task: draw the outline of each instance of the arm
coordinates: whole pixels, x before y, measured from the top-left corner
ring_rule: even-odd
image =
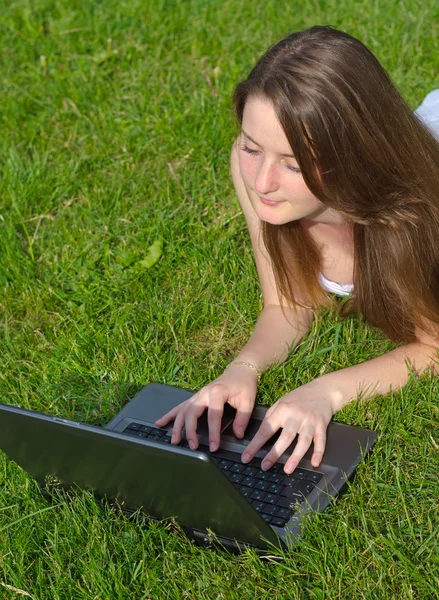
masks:
[[[264,301],[264,307],[259,317],[251,337],[235,360],[251,363],[260,371],[266,370],[271,364],[285,360],[290,349],[298,345],[311,324],[313,315],[311,310],[299,307],[295,311],[285,306],[282,311],[282,301],[279,297],[269,256],[262,250],[260,240],[260,222],[254,212],[239,170],[236,142],[232,150],[231,167],[234,184],[248,226]],[[221,420],[225,402],[230,403],[237,411],[233,426],[234,434],[242,438],[254,406],[257,388],[257,374],[247,366],[240,364],[232,364],[224,373],[185,402],[181,404],[155,422],[159,426],[164,426],[174,419],[172,443],[176,444],[180,443],[183,426],[186,431],[186,437],[191,448],[198,447],[198,439],[196,433],[197,421],[204,411],[208,408],[209,440],[211,451],[219,447]]]
[[[266,305],[260,313],[252,335],[247,343],[237,356],[236,360],[249,362],[263,372],[272,364],[283,362],[287,357],[289,350],[295,348],[300,342],[303,336],[308,332],[311,321],[311,316],[308,322],[302,323],[298,322],[295,312],[289,309],[283,309],[278,305]]]
[[[258,432],[247,447],[242,460],[247,463],[279,427],[283,428],[282,434],[263,460],[262,468],[269,469],[298,435],[298,442],[291,456],[287,461],[284,468],[287,473],[291,473],[295,468],[314,440],[312,463],[316,468],[322,459],[326,442],[326,429],[333,414],[354,398],[366,399],[379,394],[384,395],[405,385],[409,377],[411,371],[419,374],[430,368],[439,373],[438,348],[437,339],[417,332],[418,341],[395,349],[383,355],[360,364],[323,375],[287,394],[270,408]]]
[[[357,397],[364,399],[377,395],[383,395],[401,388],[408,380],[411,371],[419,374],[432,367],[437,373],[438,369],[437,348],[426,343],[416,342],[395,349],[383,355],[360,364],[322,375],[311,383],[318,387],[321,393],[326,390],[325,395],[332,404],[335,412],[339,410],[351,400]]]
[[[260,233],[260,222],[253,210],[250,199],[239,170],[238,155],[238,145],[236,141],[232,149],[231,158],[231,171],[236,192],[247,223],[262,291],[264,307],[259,317],[252,335],[249,341],[239,354],[236,360],[243,360],[255,365],[259,370],[264,371],[272,364],[282,362],[286,359],[289,351],[298,345],[311,326],[313,316],[311,310],[298,307],[294,310],[288,307],[279,296],[276,286],[272,267],[270,259],[262,245]]]

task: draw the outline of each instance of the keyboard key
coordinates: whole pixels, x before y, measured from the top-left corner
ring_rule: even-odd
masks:
[[[315,484],[319,482],[323,475],[321,473],[313,472],[308,472],[306,477],[307,481],[310,481],[314,483]]]
[[[293,473],[294,476],[300,478],[306,478],[308,471],[304,470],[305,469],[296,468]]]
[[[147,434],[148,434],[155,430],[152,427],[148,426],[142,426],[144,425],[140,426],[140,431],[142,431]]]
[[[272,519],[273,518],[269,515],[265,513],[262,513],[261,515],[264,520],[268,523],[271,523]]]
[[[254,490],[253,488],[253,491],[250,497],[251,498],[254,500],[257,500],[262,501],[265,497],[265,492],[258,490]]]
[[[145,434],[142,433],[137,430],[132,430],[127,428],[121,433],[123,433],[130,436],[139,437],[139,433],[142,438]]]
[[[259,470],[253,467],[249,467],[247,466],[242,473],[246,476],[253,477],[257,472]]]
[[[233,483],[238,484],[242,482],[244,478],[240,473],[233,472],[229,471],[227,474],[229,475],[230,474],[229,478]]]
[[[295,503],[298,503],[290,499],[283,496],[281,496],[277,503],[278,508],[284,508],[289,509],[294,506]],[[303,497],[302,495],[302,499],[303,501]]]
[[[290,497],[281,496],[277,503],[278,508],[279,507],[288,508],[294,509],[295,504],[301,504],[304,500],[305,499],[302,493],[294,496]]]
[[[234,472],[237,473],[241,473],[244,471],[245,467],[245,465],[241,463],[236,462],[232,464],[229,469]]]
[[[253,492],[253,489],[242,485],[239,489],[242,494],[247,498],[251,498],[250,497]]]
[[[281,494],[282,492],[285,488],[285,486],[274,483],[267,482],[270,484],[267,490],[267,491],[274,494]]]
[[[247,476],[249,477],[244,477],[243,482],[242,480],[243,485],[250,487],[254,487],[258,480],[255,478],[251,477]]]
[[[278,509],[278,507],[273,505],[269,505],[267,504],[267,506],[265,510],[265,513],[270,515],[271,516],[275,516]],[[267,499],[266,497],[263,501],[267,503]]]
[[[222,470],[227,471],[233,463],[231,461],[224,459],[222,459],[218,464],[218,465]]]
[[[298,483],[303,480],[301,479],[290,476],[285,476],[282,482],[282,484],[286,486],[291,488],[295,487],[297,483]]]
[[[271,474],[270,471],[264,471],[261,469],[259,469],[255,475],[256,478],[262,480],[268,480]]]
[[[297,484],[294,489],[294,491],[300,492],[304,494],[304,495],[308,495],[310,493],[314,490],[314,485],[313,483],[306,480],[303,480]]]
[[[139,431],[141,426],[141,425],[136,423],[132,423],[128,425],[124,432],[128,431],[126,430]]]
[[[297,491],[293,488],[288,488],[286,487],[282,492],[281,496],[285,497],[291,500],[293,499],[297,499],[301,502],[304,498],[304,494],[298,491]]]
[[[279,518],[288,520],[290,517],[292,511],[288,508],[280,507],[276,507],[276,511],[275,516]]]
[[[271,525],[279,527],[284,527],[286,523],[286,521],[287,520],[276,517],[273,517],[271,521]]]
[[[282,474],[278,473],[272,473],[268,479],[269,482],[280,484],[283,483],[284,477]]]
[[[259,478],[253,487],[256,489],[265,491],[266,490],[271,486],[270,482],[261,480]]]
[[[282,474],[283,472],[284,465],[280,463],[275,463],[271,468],[269,471],[273,474]]]
[[[276,494],[268,493],[265,495],[264,502],[266,502],[268,504],[273,505],[277,505],[277,503],[280,498],[280,496]]]
[[[265,509],[267,505],[263,502],[262,502],[255,500],[254,500],[252,504],[257,511],[260,512],[264,512]]]

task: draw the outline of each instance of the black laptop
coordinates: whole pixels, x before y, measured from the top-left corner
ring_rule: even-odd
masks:
[[[377,436],[373,431],[331,422],[328,428],[326,450],[321,464],[317,469],[311,466],[311,448],[291,475],[284,474],[283,465],[291,454],[292,445],[269,471],[261,471],[261,459],[274,439],[261,449],[250,463],[243,464],[240,459],[244,447],[256,432],[267,409],[257,406],[254,410],[243,441],[233,436],[232,425],[235,411],[227,404],[222,421],[220,449],[212,454],[208,448],[208,431],[206,415],[199,420],[197,429],[200,445],[196,451],[190,450],[184,438],[178,447],[170,444],[171,425],[166,428],[157,428],[154,424],[157,419],[194,393],[174,387],[153,383],[144,388],[103,428],[84,424],[7,405],[0,403],[0,447],[46,490],[80,488],[92,490],[97,497],[114,503],[128,513],[140,512],[153,519],[175,518],[190,538],[198,544],[219,544],[234,551],[248,547],[267,549],[272,545],[292,548],[300,536],[303,517],[307,512],[324,510],[352,476],[364,454],[373,447]]]

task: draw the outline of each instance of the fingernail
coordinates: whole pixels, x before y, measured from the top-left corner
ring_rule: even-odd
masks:
[[[267,470],[270,469],[273,463],[268,460],[264,460],[261,465],[261,466],[263,470]]]
[[[193,450],[195,449],[195,443],[191,440],[188,441],[190,449]]]
[[[238,427],[237,432],[239,437],[243,437],[244,433],[244,428],[242,427]]]
[[[172,434],[171,443],[174,443],[175,442],[177,437],[176,434]]]
[[[216,451],[217,447],[217,444],[215,442],[211,442],[209,446],[209,450],[212,452]]]
[[[249,454],[247,453],[245,453],[243,454],[241,459],[243,463],[245,463],[249,462],[251,458]]]

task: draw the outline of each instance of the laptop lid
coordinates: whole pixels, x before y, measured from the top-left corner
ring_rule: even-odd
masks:
[[[181,447],[165,446],[145,440],[131,438],[119,433],[6,405],[0,403],[0,447],[44,487],[49,482],[69,487],[75,484],[111,501],[117,499],[119,503],[130,509],[141,509],[155,518],[178,517],[178,522],[190,533],[212,529],[218,536],[247,543],[262,548],[268,546],[264,540],[279,545],[279,540],[274,531],[249,504],[208,456]]]

